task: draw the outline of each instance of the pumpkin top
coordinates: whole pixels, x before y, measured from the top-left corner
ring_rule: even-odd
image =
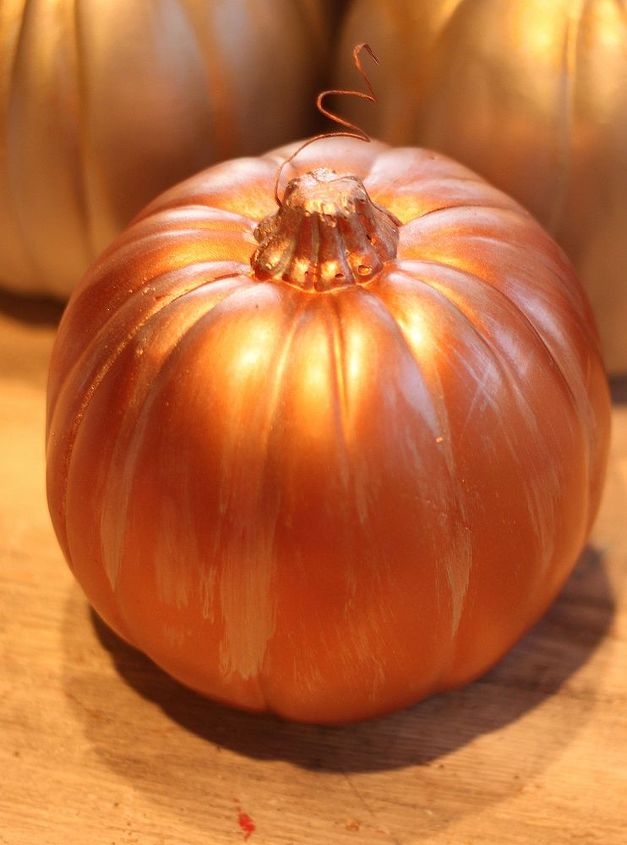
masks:
[[[378,274],[386,261],[396,257],[400,223],[391,213],[373,203],[360,179],[351,174],[340,174],[323,166],[291,180],[277,212],[264,218],[253,233],[260,245],[251,258],[252,269],[259,280],[282,280],[305,290],[326,291],[366,282]]]

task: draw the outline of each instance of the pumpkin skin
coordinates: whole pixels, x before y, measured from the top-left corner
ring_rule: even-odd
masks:
[[[361,178],[374,202],[400,220],[398,250],[370,280],[322,292],[277,279],[260,280],[250,264],[258,222],[276,210],[273,192],[277,165],[294,147],[214,166],[159,197],[106,251],[74,293],[60,325],[51,363],[48,400],[48,496],[53,523],[69,564],[93,606],[114,630],[185,684],[216,700],[254,711],[270,710],[295,721],[340,722],[372,717],[466,682],[488,669],[544,611],[571,572],[597,510],[607,453],[610,405],[596,331],[584,294],[562,252],[527,211],[463,167],[434,152],[329,138],[300,152],[289,176],[324,167]]]
[[[213,162],[239,155],[257,153],[311,130],[311,98],[319,87],[331,22],[331,4],[317,0],[119,0],[2,0],[0,7],[0,284],[18,293],[54,295],[65,298],[96,256],[146,203],[168,187]],[[251,114],[263,104],[264,119],[251,121]]]
[[[352,69],[344,58],[355,41],[370,40],[382,63],[372,74],[380,101],[378,109],[362,109],[359,104],[347,103],[347,114],[375,135],[392,144],[421,144],[455,157],[519,200],[532,211],[567,252],[587,291],[599,325],[607,368],[613,372],[627,371],[627,237],[627,85],[627,22],[622,5],[611,0],[493,0],[465,3],[454,0],[355,0],[349,11],[342,36],[340,84],[353,82]]]

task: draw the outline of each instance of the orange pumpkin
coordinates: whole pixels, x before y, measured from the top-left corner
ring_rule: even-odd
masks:
[[[166,188],[215,161],[259,152],[310,131],[309,102],[320,81],[329,39],[331,7],[329,0],[175,0],[164,2],[138,0],[0,0],[0,285],[16,292],[66,297],[94,258],[147,202]],[[250,118],[263,103],[263,120]]]
[[[291,166],[293,178],[277,211],[273,191],[277,165],[293,148],[217,165],[171,190],[148,207],[91,268],[63,317],[51,362],[48,419],[48,490],[52,519],[69,564],[96,610],[119,634],[185,684],[215,699],[250,710],[271,710],[291,719],[333,723],[373,716],[469,681],[490,667],[544,611],[568,576],[583,545],[598,505],[608,445],[609,396],[589,306],[563,253],[528,213],[460,165],[434,153],[330,138],[303,150]]]
[[[624,4],[609,0],[493,0],[484,3],[455,0],[356,0],[351,4],[343,34],[341,83],[353,79],[347,48],[358,40],[369,40],[382,62],[375,75],[380,108],[361,111],[359,103],[347,103],[347,112],[376,136],[391,144],[420,144],[453,156],[523,203],[540,220],[571,258],[588,294],[600,328],[607,366],[612,371],[627,371],[627,107],[627,20]]]

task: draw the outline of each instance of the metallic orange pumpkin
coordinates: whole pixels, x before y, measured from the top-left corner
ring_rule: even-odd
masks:
[[[16,292],[67,296],[95,257],[144,205],[163,190],[213,162],[245,154],[255,154],[310,131],[309,104],[325,62],[332,2],[323,0],[105,0],[0,0],[0,285]],[[252,113],[263,102],[263,120],[252,120]]]
[[[439,154],[331,138],[307,148],[296,158],[279,212],[272,194],[277,165],[293,148],[217,165],[161,196],[125,231],[92,268],[68,305],[54,350],[49,382],[48,487],[52,520],[70,565],[96,610],[115,630],[183,683],[217,700],[252,710],[271,710],[291,719],[330,722],[374,716],[471,680],[492,665],[544,611],[568,576],[581,550],[599,502],[608,442],[609,396],[589,307],[562,251],[525,210],[467,170]]]
[[[354,0],[347,18],[339,55],[349,57],[348,48],[357,41],[369,40],[382,61],[378,72],[373,74],[380,102],[378,109],[361,110],[359,103],[347,103],[347,111],[376,136],[391,144],[420,144],[455,157],[519,200],[538,217],[571,258],[588,294],[600,329],[607,365],[611,371],[627,371],[627,77],[627,17],[624,4],[613,0],[388,0]],[[339,81],[354,79],[347,57]]]

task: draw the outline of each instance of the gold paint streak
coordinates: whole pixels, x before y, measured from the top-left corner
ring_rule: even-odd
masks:
[[[445,399],[446,393],[437,366],[437,356],[423,355],[411,344],[411,335],[404,334],[401,314],[383,299],[379,299],[380,304],[386,309],[397,327],[400,338],[414,363],[420,380],[429,387],[423,391],[424,400],[429,402],[431,410],[429,426],[434,433],[444,437],[440,447],[446,469],[446,482],[438,484],[434,479],[428,491],[450,528],[450,540],[449,551],[442,550],[441,562],[445,573],[452,607],[450,636],[453,643],[457,633],[466,600],[472,565],[472,547],[466,527],[468,523],[465,501],[457,480],[458,475],[451,443],[449,419]],[[399,272],[395,278],[404,279],[412,288],[421,287],[418,280]]]
[[[117,463],[114,455],[111,461],[111,470],[115,470],[119,463],[124,467],[120,484],[115,483],[115,477],[108,482],[109,492],[104,493],[100,527],[102,558],[111,587],[115,590],[123,554],[124,539],[131,496],[135,467],[145,429],[149,419],[149,410],[154,400],[158,379],[151,380],[148,391],[142,398],[143,407],[136,417],[133,435],[121,459]],[[146,329],[151,321],[162,313],[166,307],[174,305],[190,293],[207,283],[203,281],[190,290],[186,290],[153,312],[118,346],[100,371],[87,392],[84,407],[76,419],[74,432],[70,442],[68,459],[69,463],[78,431],[78,427],[97,388],[127,347],[140,333]],[[211,303],[207,310],[195,319],[194,324],[204,318],[214,307],[242,289],[236,288],[226,293],[223,298]],[[187,326],[179,319],[181,331],[189,331],[192,326]],[[167,360],[167,355],[160,363],[161,373]]]
[[[268,392],[263,400],[264,418],[256,429],[259,440],[258,454],[263,456],[259,468],[246,467],[248,478],[243,488],[246,492],[246,501],[239,500],[237,504],[240,509],[239,520],[243,534],[232,553],[232,561],[228,560],[229,551],[222,543],[218,533],[215,539],[216,554],[220,550],[225,558],[219,586],[220,603],[224,628],[224,638],[220,645],[220,668],[225,678],[237,673],[243,679],[258,677],[264,662],[268,644],[275,629],[276,609],[271,582],[275,574],[274,533],[269,524],[262,536],[254,527],[254,509],[260,504],[270,451],[270,443],[285,372],[290,363],[290,349],[298,333],[304,304],[290,318],[290,325],[278,355],[267,354],[267,365],[258,357],[255,365],[272,374]],[[235,487],[239,482],[229,467],[225,465],[224,476],[230,478],[230,486]],[[269,354],[271,339],[276,343],[276,336],[267,334]],[[269,514],[266,504],[266,517],[277,519],[279,513]],[[254,482],[256,490],[250,489]],[[228,504],[224,502],[225,512]]]
[[[555,534],[555,522],[561,486],[561,480],[553,468],[552,456],[547,447],[541,448],[546,441],[539,429],[537,417],[527,400],[508,361],[500,356],[488,341],[477,322],[473,312],[459,296],[444,284],[417,279],[418,283],[431,288],[439,294],[448,307],[454,310],[467,324],[482,347],[496,366],[511,395],[515,398],[522,422],[526,425],[529,440],[538,444],[544,453],[542,463],[543,468],[548,468],[549,473],[536,481],[528,474],[529,483],[524,492],[530,519],[537,534],[543,572],[547,570],[553,558]],[[529,319],[516,304],[505,297],[498,289],[491,287],[491,292],[514,313],[540,343],[548,355],[552,355],[545,343]],[[520,457],[506,427],[502,425],[501,432],[515,463],[520,464]],[[464,273],[467,280],[488,284],[469,273]],[[456,272],[456,268],[448,266],[447,270]],[[557,365],[556,370],[565,381]]]

